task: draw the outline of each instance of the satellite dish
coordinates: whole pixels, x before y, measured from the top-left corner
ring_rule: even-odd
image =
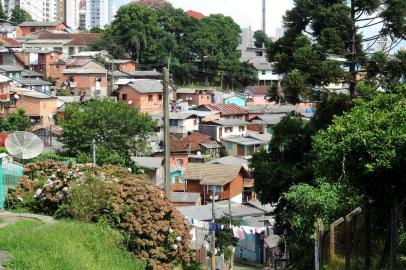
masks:
[[[18,131],[9,135],[5,142],[5,146],[9,154],[17,158],[22,159],[31,159],[36,157],[42,153],[44,147],[41,139],[36,135],[32,133],[23,131]]]

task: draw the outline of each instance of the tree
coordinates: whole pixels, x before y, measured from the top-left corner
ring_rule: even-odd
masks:
[[[373,46],[379,39],[388,38],[391,42],[384,48],[387,52],[393,49],[405,36],[406,22],[405,18],[406,10],[406,3],[400,0],[378,1],[359,1],[353,0],[317,1],[297,0],[293,9],[288,11],[284,17],[285,33],[281,39],[268,46],[268,56],[271,61],[281,61],[275,67],[281,75],[297,68],[300,72],[308,73],[297,66],[297,60],[294,54],[309,55],[309,61],[318,59],[320,65],[329,58],[328,54],[337,54],[347,59],[345,63],[349,68],[347,75],[329,73],[338,81],[345,81],[349,83],[349,89],[352,97],[357,96],[357,75],[360,66],[365,63],[364,49],[362,45],[367,42]],[[315,78],[310,71],[306,86],[310,88],[316,85],[322,85],[332,80],[325,80],[324,73],[320,73],[321,77],[316,76],[317,81],[310,81]],[[303,38],[304,34],[312,38],[314,44],[303,43],[298,46],[293,44],[299,39]],[[381,28],[372,36],[365,36],[365,33],[372,32],[373,27]],[[313,65],[307,64],[305,68]]]
[[[259,48],[263,48],[269,45],[270,41],[271,42],[268,36],[263,31],[259,30],[254,33],[254,43],[255,47]]]
[[[18,5],[16,5],[13,9],[9,20],[16,25],[18,25],[24,22],[34,21],[33,20],[31,16],[27,11],[23,9]]]
[[[9,133],[17,131],[23,131],[30,130],[31,126],[32,126],[29,118],[25,113],[25,112],[23,108],[19,108],[17,111],[9,114],[6,119],[4,119],[0,120],[0,128],[1,132],[5,132]]]
[[[319,176],[338,182],[346,181],[351,185],[361,190],[374,204],[390,215],[390,220],[387,224],[390,232],[388,242],[390,242],[390,254],[388,262],[390,269],[397,269],[396,258],[399,228],[399,223],[403,224],[402,219],[404,215],[404,210],[406,186],[406,158],[404,154],[406,147],[405,135],[406,131],[406,91],[404,86],[398,93],[384,94],[379,94],[369,101],[358,101],[357,105],[351,112],[334,120],[332,125],[325,130],[320,132],[314,139],[314,147],[317,154],[316,171]]]
[[[124,159],[126,166],[132,166],[131,156],[141,149],[137,146],[142,144],[146,139],[147,135],[154,130],[155,122],[148,116],[140,113],[136,110],[127,106],[123,103],[109,100],[94,100],[84,103],[77,103],[71,104],[66,108],[64,121],[62,122],[63,134],[61,140],[66,148],[66,154],[73,157],[81,157],[84,159],[92,153],[92,141],[95,140],[103,158],[99,159],[99,163],[103,162],[114,162],[118,165],[122,165]],[[106,154],[110,150],[110,155]]]
[[[90,29],[90,33],[102,33],[103,31],[104,30],[98,27],[94,27]]]
[[[4,12],[3,5],[2,1],[0,1],[0,19],[3,20],[8,20],[8,18]]]

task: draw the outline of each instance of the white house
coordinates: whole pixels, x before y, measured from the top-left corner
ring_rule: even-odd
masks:
[[[199,128],[199,132],[210,136],[219,142],[221,138],[233,136],[245,136],[247,133],[247,126],[249,123],[243,120],[237,119],[222,119],[220,120],[212,121],[204,123],[200,123]]]

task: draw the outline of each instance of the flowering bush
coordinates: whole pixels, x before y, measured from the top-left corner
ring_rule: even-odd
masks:
[[[7,199],[7,208],[26,207],[34,211],[55,215],[59,217],[69,217],[85,221],[106,221],[114,228],[120,230],[125,237],[128,249],[145,262],[150,269],[171,269],[175,263],[189,263],[190,259],[188,247],[190,236],[187,225],[184,219],[176,210],[160,189],[147,180],[132,174],[127,169],[111,166],[104,166],[100,167],[89,164],[76,164],[68,167],[53,161],[46,161],[34,164],[30,164],[25,167],[25,174],[17,188],[10,190]]]

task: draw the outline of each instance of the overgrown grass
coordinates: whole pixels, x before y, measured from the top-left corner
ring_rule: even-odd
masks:
[[[52,225],[45,225],[39,222],[25,221],[21,221],[1,229],[0,230],[0,250],[8,251],[14,257],[12,261],[8,262],[6,266],[14,270],[36,269],[47,270],[51,270],[55,269],[62,270],[102,270],[107,269],[116,270],[123,270],[127,269],[136,270],[144,269],[143,265],[137,261],[133,255],[121,248],[122,238],[119,233],[112,230],[105,226],[94,224],[87,224],[74,221],[60,221]]]

